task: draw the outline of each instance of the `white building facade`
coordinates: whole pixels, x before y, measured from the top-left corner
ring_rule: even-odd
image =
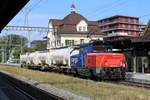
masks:
[[[81,40],[85,42],[86,43],[90,41],[92,37],[92,39],[102,39],[103,36],[98,29],[98,22],[96,21],[89,21],[84,17],[76,12],[75,10],[75,6],[73,4],[71,7],[71,13],[62,19],[50,19],[48,25],[48,26],[51,30],[50,29],[47,35],[47,49],[49,49],[64,46],[76,45],[80,44],[80,42]],[[89,35],[90,33],[90,37],[89,39]]]

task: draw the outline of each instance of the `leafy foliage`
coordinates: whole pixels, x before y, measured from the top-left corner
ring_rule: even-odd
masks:
[[[37,51],[44,50],[46,49],[46,41],[44,40],[45,41],[41,40],[34,40],[33,42],[32,40],[31,46],[33,49]]]
[[[21,51],[26,51],[23,49],[27,48],[27,43],[28,41],[26,37],[19,35],[14,34],[10,34],[5,36],[0,37],[0,45],[1,43],[0,47],[3,51],[0,52],[3,52],[4,50],[5,58],[5,60],[8,60],[9,57],[13,55],[13,57],[11,58],[18,59],[19,59],[19,54],[20,56]],[[0,55],[0,58],[2,58],[2,55]]]
[[[2,53],[4,57],[5,54],[4,60],[7,61],[9,58],[18,59],[20,58],[20,53],[33,52],[38,50],[42,50],[46,49],[46,41],[38,40],[36,40],[32,41],[33,46],[32,47],[28,47],[27,45],[28,43],[28,39],[25,37],[21,35],[12,34],[8,34],[10,35],[2,36],[0,38],[0,50],[1,48],[0,57],[0,61],[2,61]]]

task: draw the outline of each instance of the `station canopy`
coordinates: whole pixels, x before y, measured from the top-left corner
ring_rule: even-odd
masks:
[[[1,31],[10,21],[22,8],[26,5],[29,0],[0,0],[0,33]]]
[[[150,19],[143,34],[144,35],[136,38],[134,38],[132,40],[132,42],[143,43],[150,43]]]

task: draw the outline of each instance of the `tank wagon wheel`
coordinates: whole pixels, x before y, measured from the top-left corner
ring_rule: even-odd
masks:
[[[61,68],[56,69],[60,72],[58,73],[61,73],[64,74],[62,73],[66,74],[64,69],[62,68]]]
[[[79,77],[79,75],[77,69],[73,69],[72,72],[73,77]]]
[[[27,69],[31,69],[31,68],[30,64],[27,64]]]
[[[69,75],[68,69],[63,68],[62,71],[63,74],[65,75]]]
[[[51,69],[48,64],[44,65],[45,68],[44,71],[52,71],[49,69]]]
[[[53,72],[53,68],[49,67],[48,66],[47,71],[52,72]]]
[[[74,73],[70,68],[69,70],[69,75],[70,75],[74,77]]]
[[[69,74],[74,77],[74,73],[75,74],[72,70],[73,69],[69,69]]]
[[[23,68],[24,66],[22,63],[20,67]]]
[[[24,63],[23,68],[27,68],[27,64],[25,64]]]
[[[27,68],[27,65],[25,64],[23,64],[23,68]]]
[[[79,77],[79,74],[77,73],[72,74],[75,76],[73,77]]]
[[[55,73],[60,73],[60,69],[55,67],[53,70]]]
[[[48,67],[48,65],[41,65],[40,71],[41,70],[42,71],[46,71]]]
[[[73,76],[73,74],[70,69],[66,69],[68,68],[64,69],[64,70],[66,74],[66,75],[70,75]]]

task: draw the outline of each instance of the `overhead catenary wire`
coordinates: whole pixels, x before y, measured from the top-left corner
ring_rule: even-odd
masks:
[[[34,3],[34,4],[29,7],[25,14],[24,25],[25,26],[29,26],[29,22],[28,17],[30,12],[31,14],[31,11],[35,9],[43,0],[38,0],[38,1]],[[28,43],[29,41],[28,45],[30,48],[30,40],[31,36],[30,35],[30,31],[27,32],[28,39]]]
[[[114,3],[114,4],[108,7],[106,7],[102,10],[97,10],[97,11],[90,14],[89,17],[92,17],[99,13],[100,14],[107,13],[108,11],[112,11],[112,9],[125,4],[129,2],[130,1],[119,1],[118,3]]]
[[[36,0],[32,3],[28,3],[19,13],[19,16],[23,16],[21,15],[26,16],[40,4],[43,0]],[[23,19],[22,18],[24,17],[21,17],[15,21],[14,24],[19,24]]]
[[[29,2],[19,13],[18,15],[20,16],[24,15],[22,16],[25,16],[28,10],[35,4],[37,0],[35,0],[33,3]],[[16,20],[14,24],[16,24],[20,23],[23,19],[22,18],[24,17],[20,17],[17,21]]]
[[[33,11],[36,7],[37,9],[37,6],[43,1],[41,0],[36,0],[33,2],[31,3],[33,4],[29,3],[19,12],[19,13],[17,17],[20,17],[12,24],[17,24],[21,22],[22,20],[23,22],[23,17],[20,16],[24,16],[24,18],[25,18],[23,23],[24,25],[25,27],[25,25],[29,26],[29,22],[28,18],[29,12],[30,14],[32,10]],[[6,58],[6,47],[8,46],[12,46],[12,40],[11,39],[13,38],[10,37],[11,35],[7,37],[8,33],[9,34],[7,29],[7,33],[6,31],[3,35],[5,36],[6,34],[7,39],[5,39],[5,42],[2,48],[3,49],[2,54],[2,56],[3,54],[2,59],[4,63],[7,59]],[[25,35],[28,36],[29,40],[28,42],[30,42],[30,32],[29,32]],[[8,50],[9,54],[10,54],[13,49],[12,47]],[[21,40],[21,53],[22,51],[22,38]]]
[[[150,13],[149,13],[142,15],[138,16],[139,19],[142,19],[147,17],[150,18]],[[141,25],[145,25],[144,24],[146,25],[146,23],[148,23],[149,20],[147,20],[147,22],[143,23],[144,22],[140,22]]]
[[[150,13],[146,14],[139,16],[139,18],[150,17]]]
[[[38,1],[34,3],[35,4],[31,6],[26,14],[27,15],[39,5],[43,0],[38,0]]]
[[[94,13],[92,12],[96,12],[101,9],[102,11],[102,9],[106,9],[107,6],[110,6],[116,4],[116,3],[118,0],[115,1],[110,3],[110,2],[97,8],[94,10],[86,13],[85,15],[90,15]]]

